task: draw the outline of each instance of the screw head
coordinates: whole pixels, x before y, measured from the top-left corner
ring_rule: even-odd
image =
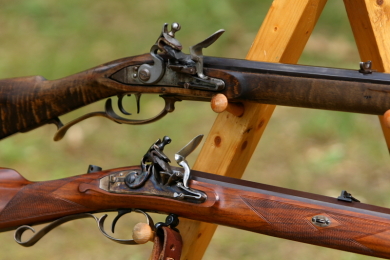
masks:
[[[139,78],[144,81],[146,81],[150,79],[150,71],[146,68],[142,69],[139,73]]]

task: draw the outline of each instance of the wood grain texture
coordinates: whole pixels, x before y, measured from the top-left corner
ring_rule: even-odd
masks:
[[[65,78],[50,81],[40,76],[6,79],[0,80],[0,138],[4,138],[18,132],[25,132],[48,123],[57,117],[81,107],[105,98],[125,92],[127,90],[112,80],[107,79],[113,73],[112,68],[117,70],[134,62],[139,62],[138,58],[133,59],[124,59],[111,62]]]
[[[389,19],[390,5],[389,1],[377,0],[344,0],[345,6],[355,39],[361,60],[363,61],[372,60],[373,69],[382,72],[390,72],[390,23]],[[388,148],[390,149],[390,129],[386,127],[383,116],[379,116],[379,118]]]
[[[193,168],[197,170],[206,171],[216,174],[241,178],[244,171],[255,149],[274,110],[275,105],[263,105],[244,103],[245,111],[244,115],[238,118],[226,112],[219,114],[210,132]],[[272,5],[247,55],[246,59],[250,60],[289,63],[297,62],[327,0],[299,0],[295,1],[283,0],[274,0]],[[179,227],[183,235],[183,248],[182,259],[191,260],[201,259],[204,254],[217,226],[200,222],[189,221],[182,221]]]
[[[200,220],[291,240],[367,255],[386,258],[390,258],[390,210],[384,208],[358,203],[341,202],[333,198],[261,184],[199,172],[193,172],[194,177],[190,183],[191,187],[207,193],[207,201],[198,204],[156,196],[147,196],[139,194],[139,190],[134,190],[134,194],[109,193],[99,188],[100,179],[113,173],[118,173],[123,171],[140,170],[138,166],[115,169],[76,176],[58,180],[26,183],[23,179],[11,181],[18,191],[13,197],[5,200],[3,195],[9,191],[4,188],[0,188],[0,204],[5,205],[0,208],[0,231],[10,230],[22,225],[30,225],[52,221],[61,217],[81,213],[106,211],[127,208],[138,208],[148,211],[171,213],[197,221]],[[312,223],[311,219],[317,215],[327,216],[330,221],[329,226],[319,227]],[[0,176],[9,176],[10,172],[6,170],[0,170]]]
[[[117,95],[121,96],[127,93],[146,93],[161,94],[177,101],[186,100],[207,101],[212,99],[216,92],[207,90],[184,88],[169,81],[170,73],[160,82],[153,85],[145,85],[132,76],[133,65],[151,62],[150,55],[141,55],[110,62],[89,70],[56,80],[46,80],[40,76],[0,80],[0,139],[18,132],[25,132],[51,122],[64,114],[102,99]],[[230,59],[206,57],[204,71],[209,76],[223,80],[226,87],[220,91],[231,102],[239,101],[333,110],[381,115],[390,108],[390,87],[383,81],[371,77],[362,78],[356,77],[349,71],[338,70],[338,73],[353,77],[348,80],[323,76],[316,78],[306,74],[286,74],[268,71],[266,74],[265,64],[246,62]],[[225,108],[236,116],[241,116],[243,106],[236,106],[232,103]],[[297,67],[282,65],[288,71],[303,70],[303,66]],[[323,70],[313,68],[316,72],[306,69],[304,73],[316,73]],[[105,113],[98,112],[93,115],[105,116]],[[177,74],[178,79],[184,75]],[[355,78],[359,82],[352,82]],[[379,77],[385,77],[382,73]]]
[[[45,124],[49,123],[54,119],[64,114],[102,99],[126,93],[141,93],[172,94],[188,96],[202,100],[203,96],[210,100],[213,94],[208,91],[195,90],[173,87],[157,86],[131,85],[120,82],[111,78],[113,74],[129,66],[152,62],[149,54],[136,56],[124,58],[112,61],[90,69],[61,79],[53,80],[46,80],[40,76],[6,79],[0,80],[0,139],[7,137],[18,132],[26,132]],[[215,72],[220,76],[226,75],[222,72]],[[234,87],[226,92],[234,91]],[[232,80],[233,85],[236,81]]]

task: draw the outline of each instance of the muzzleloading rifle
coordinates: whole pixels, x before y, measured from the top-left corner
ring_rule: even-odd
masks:
[[[13,170],[0,168],[0,231],[15,230],[15,241],[24,246],[31,246],[52,229],[65,222],[80,218],[95,218],[101,232],[109,239],[124,244],[136,244],[137,240],[124,240],[111,237],[104,229],[105,216],[98,218],[93,213],[112,211],[119,211],[111,226],[113,231],[118,218],[133,211],[145,214],[150,228],[149,241],[161,226],[169,226],[174,229],[180,217],[218,224],[306,243],[377,257],[390,258],[390,209],[359,203],[353,196],[344,190],[339,199],[199,172],[191,171],[185,159],[187,155],[195,149],[201,138],[197,137],[174,156],[181,168],[170,166],[170,159],[162,152],[170,140],[167,136],[149,148],[140,165],[103,171],[92,167],[89,173],[64,179],[32,183]],[[206,48],[219,38],[223,30],[218,31],[203,41],[189,48],[191,54],[184,54],[180,43],[174,36],[181,26],[175,23],[169,32],[167,23],[148,54],[120,59],[65,78],[49,81],[40,76],[0,80],[0,139],[50,123],[57,124],[58,130],[54,139],[59,141],[71,126],[89,117],[102,116],[118,123],[131,124],[144,124],[153,122],[173,111],[175,102],[184,100],[209,101],[221,93],[229,102],[236,103],[244,101],[290,106],[382,115],[390,108],[390,75],[372,71],[370,62],[361,62],[359,71],[284,64],[257,62],[203,56],[202,49]],[[134,94],[139,111],[140,97],[143,93],[158,94],[165,100],[165,107],[157,116],[144,120],[132,120],[117,114],[110,99],[106,100],[105,111],[90,113],[64,125],[60,120],[59,116],[102,99],[118,96],[118,108],[125,115],[129,114],[122,106],[124,96]],[[33,230],[32,225],[53,222],[29,239],[23,242],[22,235],[26,230]],[[156,226],[147,212],[156,212],[170,214],[166,222]]]
[[[198,136],[175,155],[175,160],[181,167],[171,167],[169,158],[163,152],[165,146],[172,141],[168,136],[158,140],[148,149],[139,166],[127,167],[101,171],[92,167],[89,173],[58,180],[38,182],[30,182],[13,170],[2,168],[0,172],[0,232],[15,229],[15,241],[24,246],[32,246],[49,231],[61,224],[71,220],[82,218],[91,218],[95,219],[101,232],[108,238],[121,244],[137,244],[137,240],[117,239],[107,234],[104,228],[105,215],[99,218],[92,214],[107,211],[118,211],[117,217],[113,220],[112,228],[114,232],[116,221],[122,216],[133,211],[146,215],[150,233],[140,242],[148,242],[161,225],[175,227],[180,217],[203,221],[321,246],[377,257],[390,258],[390,209],[360,203],[346,191],[338,198],[329,197],[257,183],[190,170],[186,158],[200,143],[202,136]],[[25,241],[21,240],[25,230],[34,230],[30,225],[39,224],[54,221]],[[155,226],[152,219],[146,212],[154,212],[170,214],[166,223],[159,223]]]
[[[171,31],[168,31],[168,24],[164,24],[160,35],[148,54],[119,59],[71,76],[56,80],[47,80],[40,76],[6,79],[0,80],[0,139],[19,132],[25,132],[49,123],[57,124],[58,130],[53,139],[60,140],[71,126],[87,118],[95,116],[105,117],[118,123],[129,124],[144,124],[153,122],[173,111],[175,102],[184,100],[203,101],[210,101],[218,94],[222,95],[231,103],[245,101],[280,105],[382,115],[390,108],[390,74],[372,72],[370,61],[362,62],[359,70],[350,70],[260,62],[203,56],[202,50],[217,40],[224,31],[220,30],[201,42],[189,48],[191,54],[184,54],[180,42],[175,38],[175,34],[180,28],[180,24],[174,23]],[[165,106],[157,116],[144,120],[132,120],[117,114],[113,108],[112,99],[107,99],[104,111],[87,114],[64,125],[60,120],[59,116],[102,99],[118,96],[118,108],[125,115],[129,115],[122,105],[122,101],[125,96],[135,94],[139,111],[140,96],[147,93],[160,95],[165,101]]]

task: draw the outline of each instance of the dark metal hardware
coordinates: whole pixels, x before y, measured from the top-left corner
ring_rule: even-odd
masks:
[[[170,165],[170,160],[163,152],[165,146],[171,142],[170,138],[166,136],[162,139],[158,139],[148,150],[141,161],[141,170],[121,171],[115,172],[101,179],[99,187],[109,192],[121,194],[138,194],[150,196],[156,196],[179,200],[184,200],[193,203],[203,203],[207,197],[204,192],[189,187],[189,183],[191,172],[186,157],[198,146],[202,139],[203,135],[199,135],[193,139],[177,153],[175,155],[175,161],[184,169],[174,170]]]
[[[157,232],[161,232],[161,227],[166,226],[164,227],[169,227],[177,232],[179,232],[180,231],[176,228],[179,224],[179,220],[177,215],[175,214],[170,214],[166,217],[165,224],[164,222],[160,222],[156,223],[155,228]]]
[[[370,60],[365,62],[360,62],[360,68],[359,72],[366,75],[367,74],[373,74],[371,73],[376,71],[377,70],[372,70],[372,63]]]
[[[312,218],[312,223],[317,226],[322,227],[326,227],[330,225],[331,224],[331,220],[327,217],[322,215],[317,215]]]
[[[102,171],[102,168],[98,166],[94,165],[90,165],[89,164],[87,173],[90,173]]]
[[[361,202],[355,198],[349,193],[345,190],[342,190],[341,194],[337,199],[341,201],[351,202],[353,201],[357,202]]]

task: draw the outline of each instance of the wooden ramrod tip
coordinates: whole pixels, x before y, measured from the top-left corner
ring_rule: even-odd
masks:
[[[154,237],[154,233],[151,228],[147,223],[138,223],[134,226],[133,231],[133,240],[138,244],[144,244],[148,242],[149,241],[153,241]]]
[[[390,109],[388,110],[384,113],[384,122],[387,127],[390,128]]]
[[[211,107],[214,112],[219,113],[226,111],[238,117],[242,116],[244,112],[244,106],[240,103],[229,103],[227,98],[224,94],[218,94],[214,96],[213,97],[211,101]]]

